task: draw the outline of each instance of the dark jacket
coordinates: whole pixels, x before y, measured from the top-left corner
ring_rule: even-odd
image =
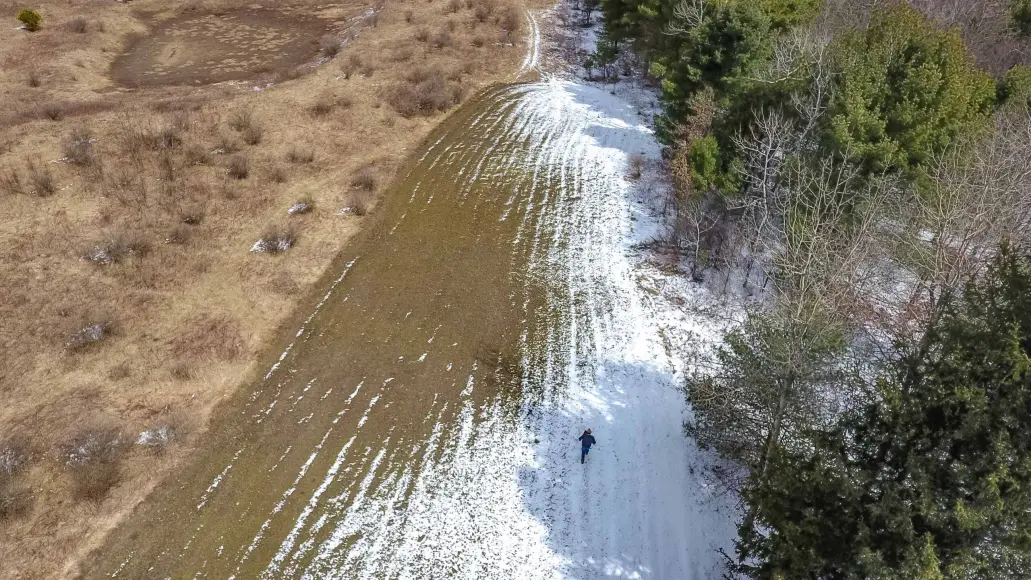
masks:
[[[578,438],[581,442],[583,448],[589,448],[596,443],[596,439],[592,435],[585,432]]]

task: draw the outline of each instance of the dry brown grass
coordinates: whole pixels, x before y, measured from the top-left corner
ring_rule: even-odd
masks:
[[[74,577],[75,562],[139,501],[181,455],[153,452],[167,445],[132,445],[143,431],[158,430],[166,409],[188,409],[196,428],[176,428],[171,439],[192,441],[204,431],[211,409],[247,377],[264,345],[362,222],[327,210],[289,217],[284,210],[302,198],[319,208],[353,207],[355,215],[367,214],[402,160],[398,152],[413,151],[441,117],[473,90],[508,77],[524,57],[526,45],[500,46],[502,4],[401,3],[384,5],[377,22],[337,49],[310,38],[317,59],[337,50],[332,63],[317,65],[315,60],[286,73],[265,71],[251,84],[117,88],[108,75],[113,61],[132,35],[147,33],[146,13],[163,20],[185,10],[185,1],[135,0],[130,5],[79,0],[42,0],[39,8],[53,25],[31,35],[0,26],[0,291],[0,374],[4,403],[0,408],[0,434],[23,429],[40,457],[14,475],[0,477],[0,560],[5,576],[32,578]],[[118,454],[78,467],[61,460],[61,453],[95,414],[121,435]],[[250,251],[258,235],[302,241],[276,260]],[[194,8],[200,12],[245,4],[239,0],[205,0]],[[306,110],[320,96],[333,96],[329,113],[314,116]],[[230,178],[238,155],[246,155],[247,179]],[[358,15],[366,5],[328,3],[325,8]],[[403,86],[408,98],[395,113],[391,90]],[[491,62],[491,66],[464,67],[472,62]],[[89,509],[67,509],[75,500]]]

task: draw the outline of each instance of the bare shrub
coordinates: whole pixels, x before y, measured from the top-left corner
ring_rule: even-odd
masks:
[[[357,216],[365,216],[368,212],[368,195],[366,191],[361,190],[351,192],[348,203],[342,211]]]
[[[485,45],[485,40],[482,36],[478,35],[471,40],[471,43],[474,47],[479,48]]]
[[[123,361],[123,362],[117,364],[110,368],[107,374],[108,379],[115,381],[119,381],[130,377],[132,373],[131,368],[128,363]]]
[[[449,0],[445,7],[444,12],[450,14],[457,13],[462,10],[463,6],[463,0]]]
[[[233,129],[241,132],[251,127],[254,124],[253,113],[250,109],[244,108],[236,111],[229,117],[228,125]]]
[[[88,32],[88,24],[85,18],[80,17],[76,17],[65,23],[66,29],[71,32],[81,34]]]
[[[76,500],[98,502],[103,500],[111,488],[119,482],[121,474],[120,466],[124,447],[124,438],[119,429],[111,425],[96,423],[86,425],[78,430],[58,448],[62,462],[71,475],[73,496]]]
[[[215,147],[214,152],[220,154],[231,154],[239,151],[240,147],[236,140],[230,136],[225,134],[220,134],[215,143]]]
[[[285,183],[288,179],[288,174],[285,168],[280,166],[274,166],[269,173],[269,180],[274,183]]]
[[[414,54],[414,48],[406,46],[398,49],[393,52],[391,58],[395,62],[408,62],[413,58]]]
[[[186,362],[200,360],[231,361],[240,356],[244,345],[239,324],[233,319],[224,315],[201,314],[193,317],[181,325],[182,332],[171,341],[171,353],[177,359]]]
[[[494,12],[494,2],[484,1],[477,4],[474,9],[474,16],[476,20],[481,23],[485,23]]]
[[[404,15],[404,19],[406,23],[411,23],[413,20],[413,11],[411,10],[405,10]]]
[[[314,152],[310,149],[296,146],[292,146],[287,153],[287,159],[290,163],[299,164],[306,164],[311,163],[314,159]]]
[[[523,21],[523,17],[519,10],[513,6],[509,6],[499,15],[498,26],[504,33],[505,37],[509,38],[520,29]]]
[[[46,197],[56,192],[57,187],[55,179],[49,167],[45,164],[31,159],[27,164],[27,170],[32,192],[36,195],[42,197]]]
[[[323,116],[329,114],[334,109],[335,105],[334,98],[330,95],[322,95],[311,105],[309,107],[309,112],[315,116]]]
[[[81,166],[93,166],[97,161],[93,145],[95,139],[91,131],[85,127],[79,127],[74,129],[67,137],[62,145],[62,150],[64,159],[73,164]]]
[[[187,243],[191,234],[191,230],[183,225],[172,227],[165,239],[165,244],[178,245],[182,245]]]
[[[191,366],[189,363],[180,361],[173,364],[169,372],[173,379],[180,381],[187,381],[192,377]]]
[[[453,39],[451,32],[446,29],[442,29],[433,35],[430,41],[431,46],[440,49],[446,47],[451,46]]]
[[[428,42],[430,35],[429,31],[425,28],[420,28],[415,31],[414,36],[415,39],[420,42]]]
[[[181,210],[179,218],[181,223],[194,226],[202,223],[204,215],[202,211],[198,208],[192,208]]]
[[[461,100],[462,94],[458,86],[449,86],[442,71],[438,68],[417,68],[407,76],[407,84],[397,85],[388,100],[398,113],[406,117],[417,115],[428,115],[438,111],[444,111],[454,104]]]
[[[43,103],[39,108],[39,115],[52,121],[61,121],[66,115],[66,108],[65,104],[58,102]]]
[[[263,129],[257,125],[252,125],[242,132],[242,138],[245,143],[252,146],[260,144],[263,138]]]
[[[190,166],[197,165],[209,165],[211,162],[211,154],[205,149],[197,145],[193,145],[185,149],[183,155],[185,163]]]
[[[342,47],[342,43],[341,40],[330,35],[326,35],[321,38],[319,42],[319,51],[325,56],[331,58],[336,56],[340,51]]]
[[[247,155],[235,155],[229,159],[227,166],[227,174],[234,179],[246,179],[249,174],[249,165]]]
[[[29,71],[26,81],[27,85],[32,88],[39,88],[42,84],[42,80],[40,75],[38,71],[34,68]]]
[[[251,251],[256,252],[275,254],[284,252],[291,248],[296,242],[297,236],[296,232],[292,227],[268,226],[262,233],[258,241],[252,246]]]
[[[21,177],[17,170],[13,167],[8,165],[0,168],[0,190],[12,194],[17,194],[23,192],[23,187]]]
[[[632,179],[640,179],[643,173],[645,165],[645,159],[643,155],[639,153],[630,154],[628,161],[628,170],[629,174]]]
[[[32,508],[32,498],[31,491],[25,486],[15,484],[8,478],[0,476],[0,522],[25,515]]]
[[[109,265],[130,257],[142,257],[148,254],[150,250],[149,242],[139,234],[132,232],[119,232],[91,245],[81,255],[81,259],[100,265]]]
[[[365,191],[371,191],[375,190],[378,180],[377,174],[374,168],[370,166],[364,166],[355,171],[351,179],[350,183],[353,188],[359,189]]]
[[[163,126],[154,133],[151,139],[150,148],[156,150],[165,150],[178,148],[183,143],[182,134],[183,130],[176,124],[171,123]]]

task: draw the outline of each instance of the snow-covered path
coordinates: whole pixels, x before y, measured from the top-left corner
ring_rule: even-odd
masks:
[[[704,483],[702,458],[681,432],[687,410],[680,390],[681,347],[687,339],[712,340],[712,332],[664,299],[661,286],[679,284],[644,265],[632,246],[657,234],[653,174],[636,183],[627,178],[629,154],[657,161],[659,148],[642,118],[627,103],[598,87],[552,79],[490,89],[453,116],[400,184],[380,230],[343,261],[340,275],[239,410],[229,412],[225,437],[180,477],[157,493],[113,539],[91,575],[124,577],[572,579],[623,578],[691,580],[717,577],[718,547],[731,547],[734,512]],[[582,466],[576,436],[591,427],[599,443]]]

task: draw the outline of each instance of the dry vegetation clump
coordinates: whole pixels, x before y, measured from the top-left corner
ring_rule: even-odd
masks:
[[[273,183],[279,184],[286,183],[288,179],[288,173],[286,169],[282,166],[276,165],[269,170],[269,181]]]
[[[88,24],[85,18],[77,17],[66,22],[65,25],[66,29],[70,32],[81,34],[88,32]]]
[[[369,166],[364,166],[356,171],[352,176],[350,183],[353,188],[368,192],[374,191],[377,185],[378,179],[377,173],[373,167]]]
[[[253,146],[260,144],[263,138],[264,132],[261,126],[257,125],[251,125],[242,132],[241,137],[246,144]]]
[[[171,353],[175,359],[186,362],[217,361],[224,362],[233,361],[242,354],[244,345],[239,322],[227,315],[202,314],[191,318],[181,325],[182,330],[171,342]]]
[[[51,121],[59,121],[65,118],[66,112],[66,107],[64,103],[58,102],[50,102],[40,105],[38,110],[41,117],[45,118]]]
[[[71,476],[73,497],[80,501],[100,502],[105,498],[110,489],[117,485],[121,477],[121,464],[124,451],[125,438],[116,426],[102,424],[92,424],[79,429],[59,447],[61,461]]]
[[[229,127],[236,131],[241,132],[253,126],[254,122],[253,112],[248,108],[235,111],[230,117],[228,121]]]
[[[248,178],[249,172],[249,164],[247,156],[243,154],[237,154],[230,158],[227,164],[227,173],[231,178],[240,180]]]
[[[35,160],[29,160],[27,164],[28,182],[31,188],[31,192],[40,197],[46,197],[55,193],[57,189],[57,183],[50,169],[45,163]]]
[[[643,173],[645,166],[645,159],[643,155],[639,153],[634,153],[629,156],[628,163],[628,168],[631,179],[640,179]]]
[[[26,79],[26,83],[29,87],[34,88],[39,88],[42,84],[42,79],[39,73],[36,69],[30,69],[27,75]]]
[[[319,42],[319,48],[322,55],[329,58],[335,57],[340,51],[342,47],[341,39],[328,35],[321,38]]]
[[[317,98],[308,109],[313,116],[323,116],[332,112],[336,104],[332,95],[324,94]]]
[[[217,137],[214,148],[214,153],[223,155],[236,153],[241,149],[238,143],[232,136],[222,133]]]
[[[296,164],[311,164],[314,160],[314,153],[312,149],[303,147],[291,146],[286,155],[287,160],[291,163]]]
[[[66,139],[62,146],[63,156],[67,162],[80,166],[94,166],[97,162],[97,158],[93,144],[96,140],[92,132],[89,128],[83,126],[73,130]]]
[[[431,46],[438,49],[444,48],[452,45],[453,39],[451,32],[447,29],[441,29],[431,37],[430,42]]]
[[[127,232],[119,231],[87,246],[89,247],[81,253],[81,259],[100,265],[111,265],[128,258],[146,256],[151,250],[150,244],[142,234],[135,232]]]
[[[291,227],[273,226],[267,226],[256,243],[251,247],[251,251],[261,253],[278,254],[289,250],[296,242],[297,238],[297,234],[295,229]]]
[[[396,85],[388,99],[390,103],[399,114],[406,117],[411,117],[419,115],[430,115],[437,112],[442,112],[459,103],[464,97],[465,89],[460,83],[448,82],[443,72],[440,68],[419,67],[408,74],[406,83]]]

